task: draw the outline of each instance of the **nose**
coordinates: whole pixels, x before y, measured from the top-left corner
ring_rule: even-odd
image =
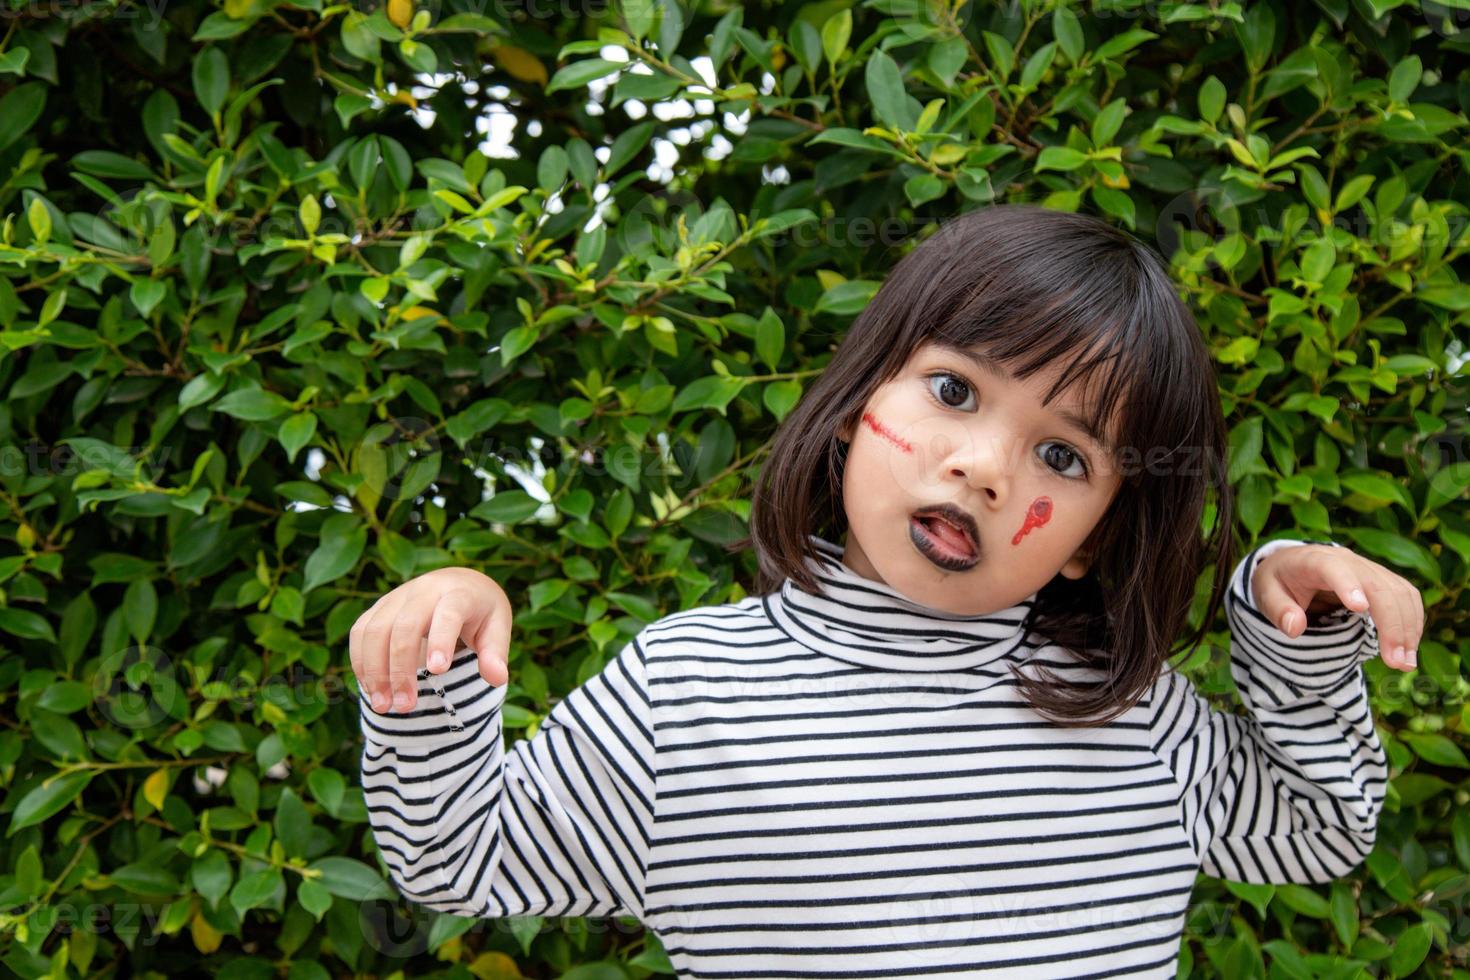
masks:
[[[1015,437],[1002,432],[995,426],[967,427],[946,434],[950,445],[942,456],[944,473],[950,478],[961,480],[973,491],[985,494],[992,504],[999,505],[1006,501],[1015,469],[1013,456],[1017,442]]]

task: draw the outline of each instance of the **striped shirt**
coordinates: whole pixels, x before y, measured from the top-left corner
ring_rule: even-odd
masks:
[[[1199,872],[1246,883],[1323,883],[1353,871],[1373,847],[1388,763],[1373,724],[1361,664],[1377,654],[1377,634],[1369,615],[1340,608],[1289,640],[1253,604],[1250,575],[1259,557],[1304,541],[1281,539],[1259,546],[1234,569],[1224,607],[1231,630],[1230,669],[1246,713],[1218,711],[1181,674],[1167,668],[1137,705],[1106,726],[1069,729],[1049,723],[1026,704],[1009,669],[1099,674],[1022,626],[1037,597],[978,618],[931,610],[840,564],[841,546],[815,537],[820,596],[786,583],[775,593],[672,613],[643,628],[592,678],[556,703],[534,735],[504,747],[500,709],[508,688],[486,684],[468,647],[441,676],[419,672],[419,701],[412,713],[378,713],[361,698],[362,782],[378,851],[401,893],[424,907],[469,916],[634,916],[661,939],[680,977],[740,980],[785,978],[1174,977],[1190,894]]]

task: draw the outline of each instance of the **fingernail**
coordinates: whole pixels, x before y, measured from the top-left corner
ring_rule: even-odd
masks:
[[[1354,602],[1358,604],[1363,604],[1367,601],[1364,594],[1361,590],[1355,590],[1351,593],[1351,597]]]
[[[395,711],[402,712],[407,710],[411,699],[406,691],[399,691],[394,694],[393,705]]]
[[[1283,619],[1283,623],[1282,632],[1290,632],[1296,620],[1296,614],[1293,612],[1285,615]]]
[[[371,702],[375,711],[382,713],[389,707],[390,701],[386,694],[380,690],[375,692],[371,695]]]
[[[1417,667],[1417,649],[1410,649],[1406,655],[1406,660],[1411,667]]]
[[[443,652],[436,650],[430,654],[429,663],[432,670],[441,670],[445,667],[447,659]]]

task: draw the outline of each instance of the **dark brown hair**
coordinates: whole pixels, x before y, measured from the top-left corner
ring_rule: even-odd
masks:
[[[732,546],[737,552],[753,545],[759,565],[758,593],[776,592],[788,577],[810,594],[819,587],[802,562],[817,558],[809,533],[838,543],[848,527],[840,493],[847,446],[837,432],[854,423],[877,388],[899,373],[916,349],[933,340],[977,350],[1005,365],[1022,380],[1053,363],[1067,365],[1044,403],[1080,382],[1090,416],[1122,455],[1112,463],[1122,480],[1114,499],[1085,544],[1091,567],[1080,580],[1057,576],[1040,590],[1026,627],[1103,674],[1103,682],[1067,681],[1041,668],[1039,680],[1011,668],[1032,708],[1071,728],[1106,724],[1138,702],[1176,651],[1170,643],[1187,625],[1197,580],[1211,560],[1216,568],[1207,608],[1183,649],[1195,648],[1216,616],[1232,565],[1232,496],[1226,476],[1227,440],[1211,358],[1192,314],[1180,298],[1156,250],[1096,216],[1024,204],[981,207],[948,220],[896,264],[868,306],[858,315],[830,362],[776,432],[753,497],[749,536]],[[1207,504],[1214,503],[1213,528],[1204,537]]]

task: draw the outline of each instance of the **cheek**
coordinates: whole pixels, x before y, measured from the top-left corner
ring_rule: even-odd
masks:
[[[1045,496],[1041,496],[1034,499],[1027,511],[1022,526],[1013,537],[1012,544],[1019,545],[1023,537],[1032,529],[1042,527],[1051,519],[1054,510],[1051,498]]]
[[[871,411],[864,411],[862,418],[864,425],[875,434],[904,453],[913,453],[914,450],[912,444],[898,436],[877,414]]]

